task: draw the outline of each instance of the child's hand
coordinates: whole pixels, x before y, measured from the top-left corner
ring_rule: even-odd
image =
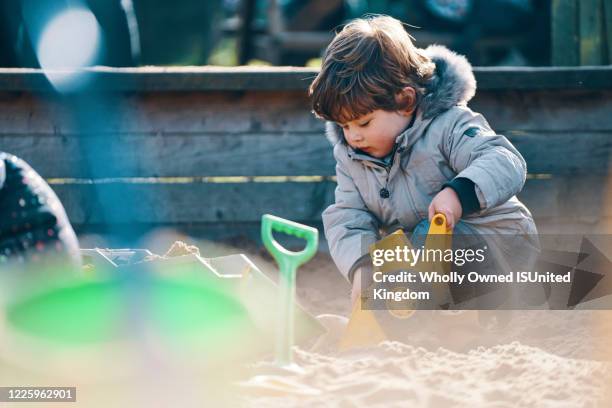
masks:
[[[441,213],[445,215],[447,222],[447,229],[452,230],[461,217],[462,213],[462,206],[456,193],[451,187],[446,187],[434,197],[428,209],[428,218],[430,223],[436,213]]]

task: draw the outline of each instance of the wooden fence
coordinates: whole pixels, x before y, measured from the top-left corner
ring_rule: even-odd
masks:
[[[578,65],[587,66],[612,64],[612,0],[552,0],[551,6],[552,16],[551,24],[552,30],[552,64],[558,66],[574,66]]]
[[[0,70],[0,149],[23,157],[50,183],[66,207],[70,219],[79,232],[119,230],[126,227],[140,231],[159,226],[169,226],[199,235],[219,237],[256,230],[262,213],[269,213],[318,226],[321,213],[333,200],[335,184],[331,147],[323,134],[323,124],[311,115],[305,89],[317,71],[299,68],[233,69],[194,68],[186,69],[132,69],[95,69],[91,90],[85,95],[54,95],[42,73],[35,70]],[[612,207],[605,199],[612,139],[612,67],[590,68],[476,68],[479,91],[470,106],[485,115],[494,129],[510,138],[527,160],[529,176],[520,198],[531,208],[542,231],[592,232],[612,216]]]

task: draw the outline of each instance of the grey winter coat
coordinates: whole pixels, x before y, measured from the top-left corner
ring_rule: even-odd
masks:
[[[483,116],[470,110],[465,104],[475,95],[476,82],[470,65],[466,59],[440,46],[431,46],[424,51],[436,65],[435,74],[419,103],[413,124],[396,138],[397,147],[391,164],[356,151],[346,144],[341,127],[329,121],[326,125],[328,138],[334,143],[334,156],[336,160],[337,187],[335,193],[335,203],[323,212],[323,223],[331,254],[341,273],[350,280],[348,273],[354,263],[366,252],[369,245],[380,239],[380,230],[390,231],[399,228],[410,231],[421,221],[428,218],[428,208],[434,196],[441,190],[444,183],[458,177],[470,179],[474,185],[481,210],[463,217],[462,221],[479,234],[508,234],[523,237],[537,247],[536,228],[530,212],[515,196],[523,187],[526,177],[526,163],[522,156],[504,136],[495,134]],[[390,195],[385,198],[379,193],[385,187]]]

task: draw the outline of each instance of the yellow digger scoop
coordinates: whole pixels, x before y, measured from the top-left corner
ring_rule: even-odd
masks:
[[[389,338],[381,321],[395,320],[398,324],[400,320],[412,318],[415,312],[409,308],[402,310],[387,309],[383,310],[369,310],[363,308],[363,299],[355,302],[344,334],[339,343],[339,349],[342,351],[354,348],[373,346]],[[452,231],[447,229],[446,217],[442,214],[437,214],[432,218],[425,243],[425,248],[430,249],[434,248],[443,250],[451,247]],[[398,245],[411,247],[410,242],[401,229],[373,244],[370,249],[370,255],[376,248],[390,248]],[[437,297],[443,299],[449,291],[447,287],[441,284],[433,287]],[[448,272],[449,265],[427,265],[419,264],[418,268],[433,268],[433,270]],[[391,264],[384,264],[380,270],[384,273],[397,269],[397,265]],[[382,314],[386,314],[381,320]]]

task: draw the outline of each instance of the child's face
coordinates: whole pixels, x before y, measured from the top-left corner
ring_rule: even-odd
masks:
[[[350,146],[365,152],[371,156],[378,158],[382,158],[389,154],[392,150],[397,136],[406,129],[410,122],[412,113],[411,111],[395,111],[375,110],[348,123],[340,124],[343,130],[345,139]]]

